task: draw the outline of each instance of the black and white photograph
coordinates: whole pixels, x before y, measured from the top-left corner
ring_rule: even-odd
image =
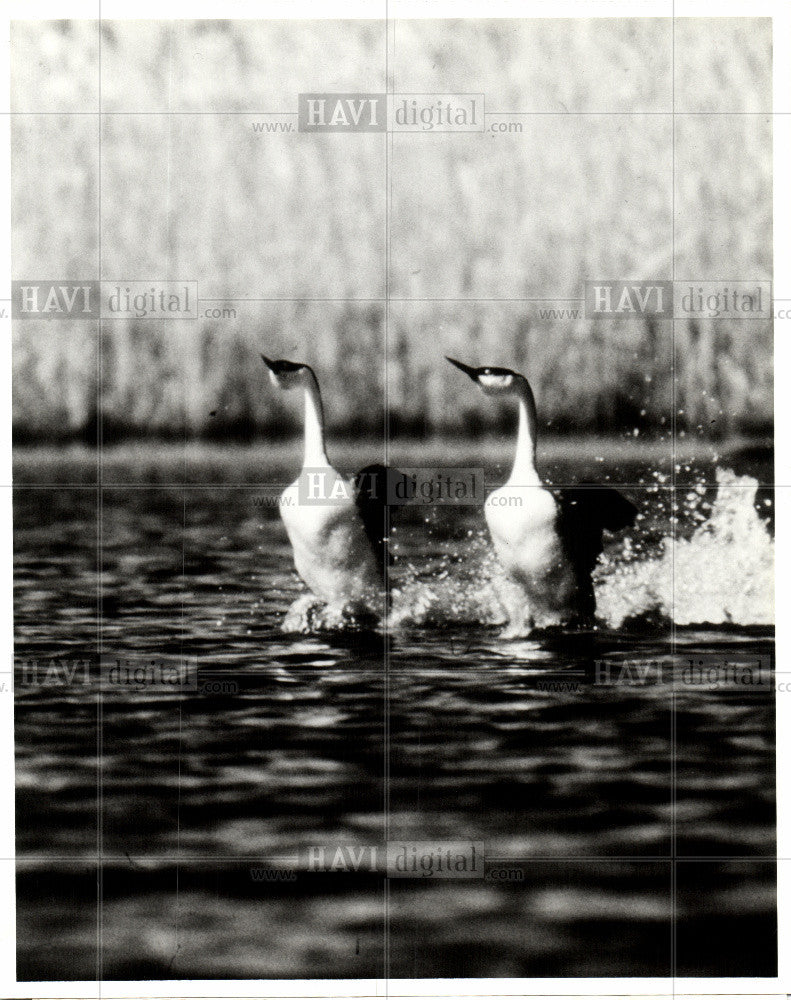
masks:
[[[9,656],[0,687],[7,750],[3,996],[21,997],[786,994],[791,988],[784,948],[784,747],[791,674],[776,646],[775,521],[782,537],[787,466],[780,443],[781,343],[791,311],[787,245],[789,88],[789,10],[745,2],[688,11],[669,4],[483,3],[458,15],[442,4],[254,5],[96,5],[16,6],[8,25],[10,266],[1,309],[9,346],[6,489]]]

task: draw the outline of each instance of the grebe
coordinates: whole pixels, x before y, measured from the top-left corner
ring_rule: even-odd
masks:
[[[533,392],[525,376],[508,369],[491,367],[473,368],[451,358],[446,359],[476,382],[486,395],[515,395],[519,404],[519,423],[515,460],[508,482],[486,499],[485,516],[497,555],[515,589],[504,597],[511,622],[503,636],[514,637],[527,634],[537,624],[583,624],[592,622],[595,614],[595,598],[591,573],[603,548],[602,530],[618,531],[634,523],[637,511],[633,504],[612,488],[583,483],[579,487],[550,490],[544,486],[536,467],[537,415]]]
[[[283,624],[285,631],[303,631],[311,625],[310,615],[322,601],[327,606],[321,620],[333,624],[350,612],[357,618],[370,612],[382,618],[385,563],[389,560],[386,548],[386,468],[374,464],[360,471],[353,481],[345,480],[331,465],[326,454],[324,432],[324,415],[319,385],[313,370],[308,365],[284,360],[273,360],[261,355],[274,385],[284,390],[302,388],[305,404],[303,467],[299,476],[282,494],[279,510],[292,547],[297,572],[312,593],[298,599],[290,609]]]

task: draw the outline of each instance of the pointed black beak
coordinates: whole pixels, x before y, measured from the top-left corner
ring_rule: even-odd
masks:
[[[477,369],[468,366],[452,358],[446,356],[446,360],[470,377],[473,381],[477,381]]]
[[[265,364],[271,372],[274,372],[274,368],[275,362],[265,356],[266,355],[261,354],[262,359]]]

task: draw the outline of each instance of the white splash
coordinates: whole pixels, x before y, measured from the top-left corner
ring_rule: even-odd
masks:
[[[709,512],[703,483],[688,488],[678,511],[662,509],[664,491],[659,488],[645,496],[657,509],[641,514],[636,531],[628,532],[602,556],[594,574],[598,618],[606,627],[617,628],[630,619],[673,621],[678,625],[709,624],[765,625],[774,622],[774,544],[768,528],[757,514],[754,504],[758,483],[750,476],[736,476],[731,470],[716,469],[718,492]],[[504,594],[509,585],[492,550],[485,529],[467,539],[458,559],[453,551],[435,567],[408,566],[400,575],[399,585],[394,591],[389,626],[458,624],[499,625],[507,621]],[[660,538],[651,545],[641,534],[640,525],[661,523]],[[669,528],[675,518],[676,533]]]
[[[602,559],[595,574],[598,617],[615,629],[629,619],[655,615],[682,625],[708,624],[766,625],[774,622],[774,544],[768,528],[755,510],[756,480],[748,476],[737,476],[730,470],[716,469],[718,492],[707,518],[701,512],[706,491],[702,484],[691,488],[683,500],[683,516],[676,519],[676,533],[661,539],[658,554],[637,557],[628,538]],[[684,537],[684,528],[698,523],[690,537]]]
[[[501,570],[484,529],[476,533],[470,532],[459,553],[452,551],[436,561],[436,565],[420,568],[410,563],[399,576],[398,586],[391,589],[391,610],[387,625],[395,629],[404,625],[446,624],[495,625],[504,624],[507,619],[500,597]]]
[[[674,622],[678,625],[707,624],[766,625],[774,623],[774,543],[766,524],[758,515],[754,504],[758,483],[752,477],[735,475],[731,470],[716,469],[717,495],[710,507],[705,483],[690,486],[674,509],[668,509],[666,477],[657,475],[657,484],[645,491],[637,526],[608,547],[594,572],[598,619],[605,627],[618,628],[628,621]],[[396,569],[387,626],[391,630],[406,626],[478,625],[493,626],[506,624],[509,584],[491,547],[485,527],[458,542],[446,544],[444,553],[417,565],[407,562]],[[308,595],[294,605],[284,623],[285,630],[300,632],[371,627],[370,618],[349,608],[334,616]]]

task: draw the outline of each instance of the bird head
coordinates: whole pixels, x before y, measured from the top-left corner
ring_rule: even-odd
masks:
[[[304,385],[307,379],[313,374],[309,366],[303,363],[297,363],[286,360],[272,360],[261,354],[262,359],[269,370],[269,376],[273,385],[285,390],[296,388]]]
[[[524,376],[509,369],[497,367],[488,367],[473,368],[449,357],[445,359],[469,376],[482,390],[487,395],[510,395],[517,391],[520,385],[525,383]]]

